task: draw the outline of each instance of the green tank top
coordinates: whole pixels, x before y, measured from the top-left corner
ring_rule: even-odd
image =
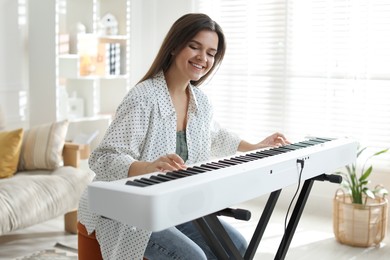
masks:
[[[188,149],[186,139],[186,132],[184,131],[177,131],[176,136],[176,154],[177,154],[186,162],[188,158]]]

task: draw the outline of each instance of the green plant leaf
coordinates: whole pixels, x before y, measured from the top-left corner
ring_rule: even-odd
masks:
[[[371,173],[372,171],[372,166],[370,166],[363,174],[359,179],[359,181],[362,181],[367,179]]]
[[[376,152],[367,158],[369,159],[365,159],[362,167],[359,167],[359,171],[356,163],[345,166],[346,171],[338,171],[337,174],[341,175],[343,178],[341,185],[345,191],[347,191],[350,195],[353,203],[361,204],[366,203],[368,198],[372,198],[375,199],[375,194],[380,194],[384,195],[388,194],[388,191],[382,187],[377,188],[374,190],[369,189],[368,185],[370,184],[369,178],[373,171],[373,167],[371,164],[366,170],[366,165],[371,158],[373,157],[390,151],[390,148]],[[363,147],[365,148],[358,149],[357,154],[357,159],[368,147]]]
[[[353,173],[351,172],[356,172],[352,169],[351,168],[348,164],[346,167],[348,175],[351,175]],[[353,165],[352,166],[353,168]]]
[[[382,150],[378,152],[373,155],[372,156],[372,157],[375,156],[385,153],[389,151],[389,148]]]
[[[365,147],[361,149],[357,152],[357,158],[361,155],[363,151],[367,149],[367,147]]]
[[[362,190],[364,191],[363,192],[370,198],[375,199],[375,195],[374,194],[370,189],[366,188]]]

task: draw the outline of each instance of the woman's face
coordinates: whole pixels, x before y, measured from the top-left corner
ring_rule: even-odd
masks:
[[[213,67],[215,55],[217,53],[218,43],[218,36],[216,32],[204,30],[196,34],[194,38],[186,44],[184,48],[176,55],[174,61],[172,65],[174,69],[178,70],[177,72],[181,74],[183,78],[189,81],[197,81],[203,76]]]

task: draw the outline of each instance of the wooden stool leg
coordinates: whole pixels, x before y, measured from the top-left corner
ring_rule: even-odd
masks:
[[[88,233],[84,225],[79,222],[77,223],[78,235],[78,259],[81,260],[88,260],[92,259],[97,260],[101,260],[103,259],[101,254],[99,242],[96,239],[95,232],[94,232],[90,235],[88,235]]]

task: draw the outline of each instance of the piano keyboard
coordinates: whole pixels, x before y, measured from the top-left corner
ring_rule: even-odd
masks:
[[[90,209],[97,214],[140,228],[152,231],[159,231],[218,211],[275,191],[297,183],[300,169],[296,159],[305,159],[305,165],[301,177],[302,181],[325,173],[334,171],[356,160],[357,143],[353,140],[346,138],[335,139],[319,138],[312,138],[304,141],[280,147],[256,151],[246,154],[204,163],[183,170],[166,173],[157,172],[110,182],[97,181],[92,183],[88,186],[89,202]]]
[[[153,185],[186,177],[211,171],[233,166],[240,164],[262,159],[268,157],[277,155],[283,153],[285,153],[312,146],[324,143],[333,140],[328,138],[313,138],[308,140],[288,145],[281,147],[273,148],[266,150],[259,151],[226,159],[220,160],[216,162],[211,162],[187,168],[186,170],[181,170],[169,172],[165,174],[161,174],[153,175],[148,178],[143,177],[132,180],[127,181],[125,185],[129,185],[141,187],[147,187]]]

